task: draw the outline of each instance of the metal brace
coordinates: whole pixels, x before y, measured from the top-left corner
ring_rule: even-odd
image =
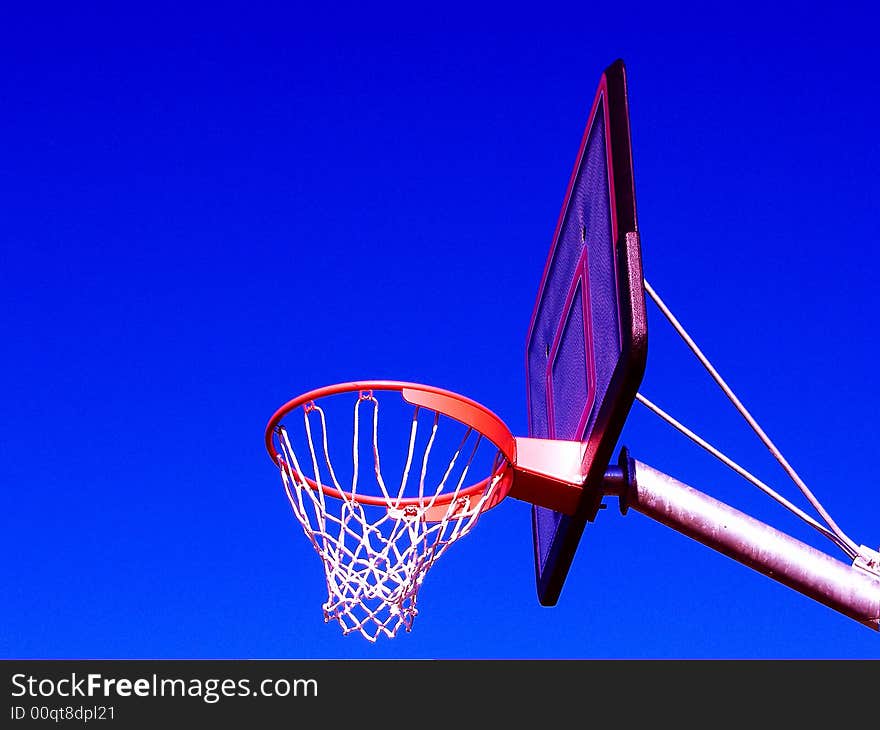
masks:
[[[853,566],[871,574],[875,576],[880,576],[880,553],[871,549],[864,545],[861,545],[859,555],[853,560]]]

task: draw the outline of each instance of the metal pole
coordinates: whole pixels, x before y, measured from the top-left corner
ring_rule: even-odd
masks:
[[[623,474],[612,468],[609,472],[604,492],[620,496],[621,512],[631,508],[875,630],[880,630],[880,577],[836,559],[645,464],[630,458],[625,451],[620,455]]]

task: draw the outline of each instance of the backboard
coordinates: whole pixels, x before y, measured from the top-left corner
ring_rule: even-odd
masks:
[[[643,377],[647,352],[645,301],[635,201],[625,66],[620,59],[606,69],[600,79],[555,230],[528,331],[526,347],[526,371],[529,437],[583,441],[585,488],[576,514],[569,516],[533,505],[532,518],[538,598],[542,605],[556,605],[586,523],[594,519],[601,505],[601,491],[589,486],[600,485]]]

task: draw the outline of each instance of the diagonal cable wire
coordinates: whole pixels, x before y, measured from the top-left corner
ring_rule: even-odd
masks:
[[[722,452],[673,417],[642,394],[637,392],[636,399],[642,404],[676,429],[723,463],[739,475],[760,489],[842,548],[844,552],[849,553],[849,548],[837,535],[785,498]]]
[[[800,477],[727,384],[648,282],[644,280],[644,288],[647,293],[724,393],[789,476],[839,539],[846,547],[849,554],[854,557],[860,554],[858,545],[843,533]]]

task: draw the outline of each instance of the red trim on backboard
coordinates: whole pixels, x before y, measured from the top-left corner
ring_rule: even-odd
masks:
[[[615,286],[615,300],[618,310],[618,344],[623,349],[623,331],[620,313],[620,287],[618,267],[616,261],[618,246],[618,230],[616,200],[613,176],[614,160],[612,153],[610,107],[608,100],[607,76],[604,72],[600,79],[578,151],[574,167],[569,178],[562,208],[558,217],[550,250],[546,259],[540,286],[532,313],[526,341],[531,342],[540,302],[543,298],[551,263],[554,257],[563,225],[571,203],[572,190],[584,159],[585,148],[595,123],[598,106],[602,104],[605,127],[606,170],[609,193],[609,212],[611,224],[611,238],[613,250]],[[526,392],[530,392],[529,379],[528,346],[525,353],[526,376]],[[527,423],[532,424],[531,400],[527,398]],[[584,301],[589,302],[589,285],[584,290]],[[548,415],[548,426],[552,417],[552,409]],[[594,384],[591,379],[590,387],[595,390]],[[588,271],[585,281],[589,283]],[[592,355],[592,344],[590,340],[590,352]],[[590,397],[591,406],[594,398]],[[565,306],[568,312],[569,303]]]
[[[576,268],[576,274],[569,289],[548,359],[545,377],[548,415],[548,438],[557,439],[555,427],[553,385],[553,368],[558,354],[565,328],[577,290],[581,288],[581,299],[587,378],[587,388],[586,401],[579,420],[576,434],[583,434],[595,399],[596,391],[596,378],[593,345],[591,308],[589,289],[588,252],[585,246]],[[573,440],[581,440],[579,436]]]

